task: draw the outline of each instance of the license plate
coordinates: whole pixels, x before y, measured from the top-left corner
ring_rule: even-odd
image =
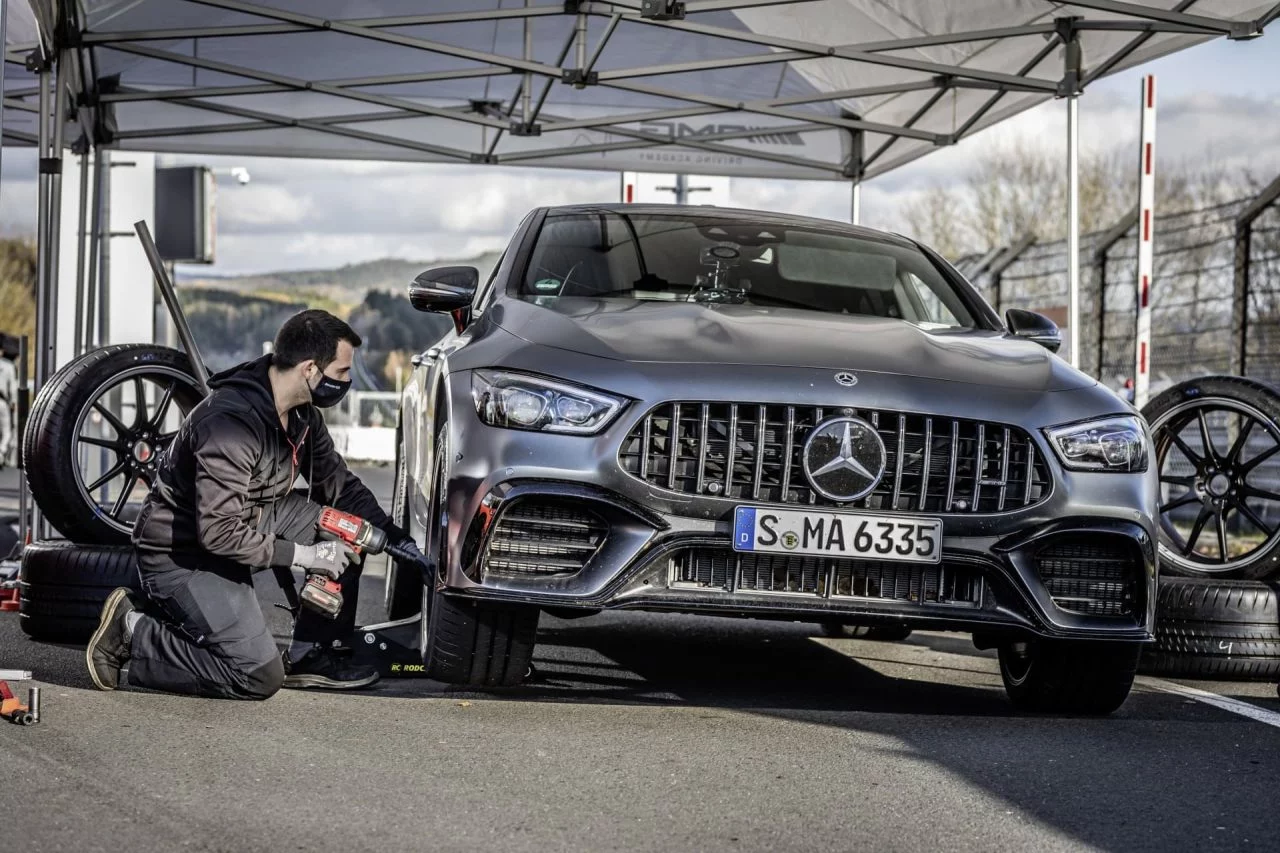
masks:
[[[761,507],[740,506],[735,509],[734,550],[741,551],[799,554],[851,558],[937,563],[941,560],[942,520],[851,513],[786,510]]]

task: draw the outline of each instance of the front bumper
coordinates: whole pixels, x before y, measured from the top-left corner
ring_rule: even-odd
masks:
[[[642,412],[632,410],[600,436],[585,438],[490,428],[477,420],[468,398],[458,395],[450,416],[452,468],[448,490],[447,560],[440,577],[446,594],[565,610],[644,609],[814,621],[893,622],[924,628],[991,633],[1012,632],[1046,637],[1147,640],[1153,627],[1156,577],[1153,474],[1130,475],[1066,472],[1045,449],[1055,486],[1048,498],[1032,507],[998,514],[937,514],[944,524],[943,559],[939,567],[782,557],[769,561],[731,551],[733,508],[745,501],[673,494],[624,474],[617,461],[618,443]],[[513,508],[541,505],[581,508],[601,523],[604,534],[579,571],[548,576],[489,571],[486,565],[496,538],[527,535],[501,525]],[[1083,604],[1072,591],[1108,589],[1116,605]],[[423,503],[424,488],[410,490]]]

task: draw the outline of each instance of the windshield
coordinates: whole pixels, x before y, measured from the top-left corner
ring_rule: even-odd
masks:
[[[900,319],[928,328],[974,327],[972,312],[932,262],[916,248],[869,235],[852,235],[834,229],[723,217],[710,211],[635,214],[603,211],[588,213],[549,213],[543,224],[516,296],[538,302],[574,297],[675,301],[779,307]]]

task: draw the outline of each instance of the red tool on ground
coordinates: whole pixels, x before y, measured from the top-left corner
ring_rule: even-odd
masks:
[[[39,722],[39,688],[31,688],[28,703],[23,703],[17,699],[5,681],[0,681],[0,718],[19,725],[31,725]]]
[[[376,554],[385,553],[398,560],[417,563],[418,559],[416,554],[406,551],[387,541],[386,533],[358,516],[343,512],[327,506],[322,511],[317,524],[317,529],[321,538],[344,542],[358,553]],[[307,578],[300,595],[302,603],[329,618],[336,618],[343,604],[340,583],[320,574],[310,574]]]
[[[0,612],[19,611],[19,591],[16,576],[16,568],[10,569],[5,566],[0,566]]]

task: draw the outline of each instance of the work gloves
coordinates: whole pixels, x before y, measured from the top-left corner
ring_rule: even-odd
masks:
[[[396,543],[398,548],[410,555],[420,564],[425,564],[426,560],[416,543],[411,537],[407,536],[403,540]]]
[[[296,544],[292,566],[303,570],[309,574],[321,574],[333,580],[339,579],[348,564],[355,559],[355,552],[343,541],[321,541],[314,545]]]

